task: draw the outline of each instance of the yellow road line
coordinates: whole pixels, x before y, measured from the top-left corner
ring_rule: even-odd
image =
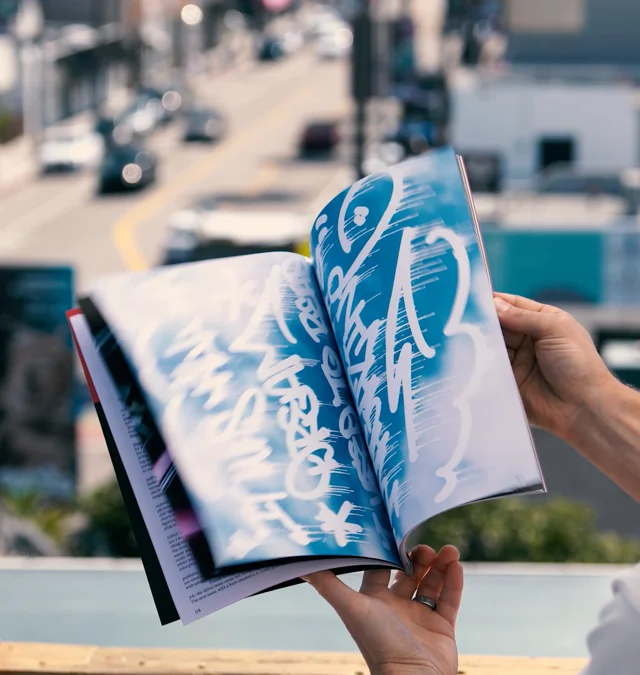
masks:
[[[245,188],[243,192],[245,196],[252,198],[258,198],[266,189],[272,185],[280,171],[280,167],[277,162],[270,160],[262,165]]]
[[[269,134],[271,129],[281,121],[287,111],[308,99],[315,90],[314,85],[310,83],[305,87],[299,88],[283,99],[263,117],[257,119],[250,129],[233,138],[223,146],[190,167],[176,179],[159,188],[122,216],[113,226],[112,237],[114,244],[127,269],[134,271],[146,270],[150,265],[138,248],[135,236],[137,228],[148,219],[167,205],[171,199],[178,197],[183,190],[193,184],[205,179],[211,172],[250,146],[260,137]]]

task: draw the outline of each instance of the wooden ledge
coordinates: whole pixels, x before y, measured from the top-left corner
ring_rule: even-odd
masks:
[[[50,644],[15,643],[0,643],[0,675],[365,675],[368,671],[360,655],[347,653],[247,651],[115,648]],[[461,656],[458,675],[577,675],[586,663],[583,659],[548,659],[472,656]]]

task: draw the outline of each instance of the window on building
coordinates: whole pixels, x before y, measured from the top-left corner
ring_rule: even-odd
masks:
[[[541,138],[539,144],[539,171],[543,171],[552,166],[558,166],[562,165],[566,167],[572,164],[575,160],[575,141],[572,137],[555,138]]]

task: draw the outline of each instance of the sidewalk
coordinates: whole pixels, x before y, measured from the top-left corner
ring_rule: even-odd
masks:
[[[32,139],[22,136],[6,144],[0,145],[0,195],[34,179],[38,171],[38,165],[35,144]]]

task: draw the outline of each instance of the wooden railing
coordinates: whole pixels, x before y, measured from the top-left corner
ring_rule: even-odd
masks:
[[[0,643],[0,675],[365,675],[368,670],[358,654],[333,653],[285,652],[167,649],[111,648],[26,643]],[[461,656],[458,675],[578,675],[585,662],[580,659],[546,659],[478,656]]]

